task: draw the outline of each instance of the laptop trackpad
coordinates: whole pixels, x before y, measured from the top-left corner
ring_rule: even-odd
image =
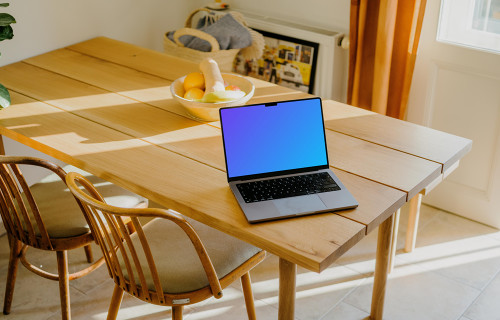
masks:
[[[273,200],[273,202],[279,211],[281,215],[294,215],[298,213],[302,213],[313,212],[323,210],[327,208],[317,195],[305,195],[295,197]]]

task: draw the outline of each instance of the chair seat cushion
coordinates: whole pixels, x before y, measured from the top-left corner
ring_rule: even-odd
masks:
[[[209,285],[208,279],[193,245],[183,230],[173,222],[162,218],[157,218],[146,224],[143,228],[150,246],[164,293],[179,293],[193,291]],[[196,231],[206,249],[219,278],[224,277],[250,258],[262,250],[247,243],[188,218],[186,218]],[[148,288],[154,291],[155,289],[150,270],[142,250],[138,250],[138,254],[145,276]],[[135,233],[131,237],[136,249],[141,247],[140,241]],[[119,257],[121,267],[126,278],[126,269],[120,254]],[[137,273],[134,274],[137,284],[138,282]]]
[[[48,233],[51,238],[61,238],[77,236],[88,232],[89,228],[82,211],[75,199],[63,181],[54,172],[30,188],[37,204],[41,215]],[[96,187],[107,203],[114,206],[130,208],[135,207],[141,204],[148,204],[146,199],[106,181],[99,178],[73,166],[68,165],[63,168],[66,172],[77,172],[83,175]]]

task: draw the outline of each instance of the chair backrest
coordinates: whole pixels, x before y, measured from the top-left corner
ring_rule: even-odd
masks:
[[[69,172],[66,177],[66,182],[71,192],[81,203],[95,241],[99,244],[106,262],[110,276],[122,289],[143,300],[161,304],[169,304],[174,299],[179,299],[179,295],[166,293],[163,290],[154,259],[145,233],[139,218],[161,218],[169,220],[178,225],[186,234],[195,248],[207,276],[212,294],[218,298],[222,295],[222,290],[214,268],[202,243],[194,229],[181,215],[174,211],[154,208],[120,208],[106,204],[103,198],[90,182],[83,176],[74,172]],[[131,235],[126,223],[132,223],[135,234]],[[154,290],[148,290],[148,281],[154,283]],[[139,237],[140,245],[132,240],[132,237]],[[140,257],[146,257],[147,263],[140,263]]]
[[[26,244],[36,248],[53,250],[49,235],[44,223],[37,204],[28,184],[19,168],[19,165],[31,165],[45,168],[55,173],[64,183],[66,173],[62,168],[50,162],[41,159],[28,157],[0,156],[0,213],[4,223],[5,228],[9,235]]]

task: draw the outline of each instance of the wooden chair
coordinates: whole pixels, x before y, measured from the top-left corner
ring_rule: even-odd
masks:
[[[182,319],[183,306],[199,302],[210,297],[222,298],[222,290],[240,277],[249,319],[255,319],[255,312],[249,272],[255,266],[265,258],[265,251],[192,220],[188,221],[176,211],[152,208],[144,209],[123,209],[108,205],[88,180],[77,173],[70,172],[65,179],[71,191],[82,203],[93,234],[103,252],[110,276],[116,282],[106,319],[116,319],[117,314],[125,291],[141,300],[158,305],[171,306],[174,320]],[[124,223],[119,217],[129,217],[136,231],[130,236]],[[142,218],[153,219],[144,225]],[[82,185],[88,194],[77,186]]]
[[[93,260],[90,244],[93,239],[80,204],[72,195],[67,188],[65,181],[66,171],[53,163],[40,159],[28,157],[22,157],[0,156],[0,212],[9,239],[10,249],[10,254],[3,312],[5,315],[10,313],[18,265],[19,260],[29,270],[42,277],[53,280],[59,281],[62,319],[71,319],[70,306],[69,281],[84,276],[104,263],[103,257],[85,269],[69,275],[68,268],[67,250],[84,247],[87,259],[90,264]],[[115,186],[80,170],[84,174],[97,184],[101,184],[101,192],[121,204],[132,206],[147,207],[147,200]],[[26,254],[28,247],[32,247],[44,250],[56,251],[58,274],[50,273],[35,266],[27,261]],[[20,169],[20,165],[24,165],[40,167],[50,170],[51,174],[40,182],[29,187]],[[74,167],[67,166],[72,170],[78,170]]]

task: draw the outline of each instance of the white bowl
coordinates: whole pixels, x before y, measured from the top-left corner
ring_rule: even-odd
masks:
[[[255,89],[253,83],[242,76],[226,73],[222,73],[222,77],[228,85],[234,85],[238,87],[247,94],[241,98],[236,100],[214,103],[207,103],[190,100],[183,98],[184,92],[183,84],[185,76],[177,79],[171,84],[170,89],[173,97],[184,106],[191,116],[197,119],[205,121],[215,121],[219,120],[219,109],[222,107],[230,107],[243,105],[253,96]]]

